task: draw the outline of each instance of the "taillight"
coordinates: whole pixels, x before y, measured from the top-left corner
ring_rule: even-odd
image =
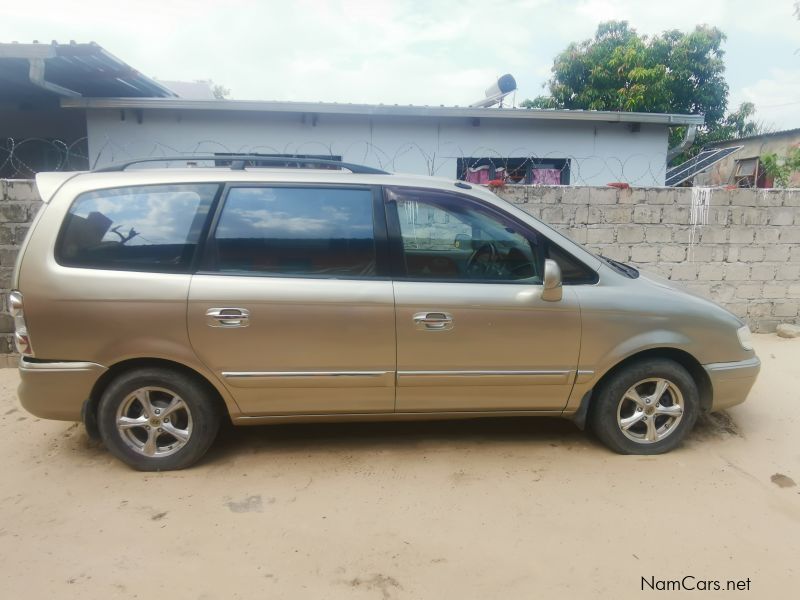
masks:
[[[15,332],[15,343],[17,351],[22,355],[31,357],[34,356],[24,316],[23,305],[23,297],[21,292],[17,290],[12,290],[8,297],[8,308],[10,315],[14,318]]]

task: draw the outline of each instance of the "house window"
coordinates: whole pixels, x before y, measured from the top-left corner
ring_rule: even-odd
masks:
[[[737,187],[748,188],[761,188],[772,187],[773,183],[772,179],[767,176],[766,172],[760,162],[759,158],[750,158],[740,159],[736,161],[734,172],[734,182]]]
[[[510,158],[464,157],[457,160],[457,178],[471,183],[486,184],[490,181],[499,179],[507,183],[543,185],[568,185],[570,181],[569,159],[540,159],[528,157]]]

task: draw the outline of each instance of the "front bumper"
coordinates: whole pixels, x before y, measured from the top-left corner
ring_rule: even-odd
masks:
[[[98,379],[107,369],[101,365],[89,362],[31,361],[23,357],[19,363],[20,383],[18,389],[18,396],[23,407],[32,414],[38,417],[48,419],[75,421],[81,421],[81,408]]]
[[[760,370],[760,360],[756,356],[742,361],[707,364],[704,368],[710,379],[713,393],[711,411],[718,411],[735,405],[744,402],[753,385]]]

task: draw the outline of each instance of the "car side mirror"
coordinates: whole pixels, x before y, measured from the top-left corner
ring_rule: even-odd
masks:
[[[543,289],[541,298],[543,300],[553,302],[561,300],[563,295],[561,270],[557,263],[551,259],[546,259],[544,267]]]
[[[468,249],[471,245],[471,238],[466,234],[460,233],[455,236],[454,243],[454,247],[458,249]]]

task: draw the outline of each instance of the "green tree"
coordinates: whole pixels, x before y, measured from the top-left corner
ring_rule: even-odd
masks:
[[[599,24],[594,38],[571,44],[555,58],[551,79],[546,83],[550,94],[524,101],[523,106],[535,108],[550,108],[705,114],[705,124],[700,130],[695,146],[745,133],[750,134],[757,132],[758,125],[750,120],[755,109],[752,104],[746,103],[726,117],[728,86],[725,80],[722,44],[726,37],[718,28],[702,25],[687,34],[673,29],[654,36],[639,35],[626,21],[610,21]],[[674,143],[683,136],[685,129],[673,128],[670,141]]]
[[[789,186],[794,173],[800,172],[800,147],[794,147],[788,151],[787,155],[780,157],[775,153],[764,154],[760,159],[767,174],[774,178],[775,186],[785,188]]]
[[[718,124],[716,128],[706,130],[700,133],[697,138],[697,144],[701,146],[713,142],[756,135],[766,132],[767,128],[760,122],[753,120],[756,111],[754,103],[749,102],[743,102],[736,111],[730,113]]]

